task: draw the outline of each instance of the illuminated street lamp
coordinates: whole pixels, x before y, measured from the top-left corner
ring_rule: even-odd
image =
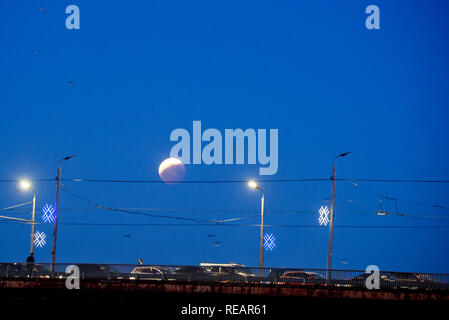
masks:
[[[264,227],[264,192],[253,179],[248,182],[248,186],[253,189],[257,189],[261,191],[262,195],[261,200],[261,219],[260,240],[260,265],[259,274],[260,278],[262,276],[263,260],[263,247]]]
[[[334,213],[335,199],[335,192],[336,170],[336,160],[341,157],[343,157],[351,153],[352,152],[347,152],[339,155],[334,158],[333,171],[333,173],[331,178],[332,182],[331,199],[330,218],[329,231],[328,246],[327,269],[328,270],[327,275],[327,280],[330,281],[331,279],[331,270],[330,272],[332,265],[332,252],[333,230]]]
[[[34,252],[34,243],[35,223],[35,216],[36,198],[36,194],[34,190],[30,181],[28,180],[19,180],[19,185],[22,190],[31,190],[33,193],[33,200],[32,205],[33,203],[32,216],[32,222],[31,235],[30,254],[31,256]]]
[[[72,158],[76,156],[74,155],[70,155],[59,160],[58,164],[57,175],[56,180],[57,180],[56,201],[56,207],[55,218],[53,234],[51,263],[50,270],[50,271],[53,276],[55,269],[55,260],[56,248],[57,232],[58,220],[59,198],[60,185],[61,177],[61,162]]]
[[[249,182],[248,180],[248,186],[253,189],[255,189],[259,188],[257,184],[254,180],[250,180]]]

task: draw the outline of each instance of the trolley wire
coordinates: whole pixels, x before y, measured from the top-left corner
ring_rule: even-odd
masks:
[[[336,178],[335,181],[360,182],[373,182],[396,183],[449,183],[449,179],[382,179],[348,178]],[[161,180],[149,180],[127,179],[95,179],[73,178],[63,178],[59,181],[68,182],[78,182],[101,183],[152,183],[156,184],[165,182]],[[264,183],[273,183],[296,182],[313,182],[332,181],[332,178],[300,178],[298,179],[261,179],[257,182]],[[247,180],[174,180],[170,183],[189,184],[228,183],[247,183]],[[45,182],[56,181],[56,178],[45,178],[41,179],[31,179],[32,182]],[[15,179],[0,179],[0,183],[15,183],[20,180]]]

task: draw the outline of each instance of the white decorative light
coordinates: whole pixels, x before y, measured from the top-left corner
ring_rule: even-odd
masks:
[[[273,234],[265,234],[264,237],[264,246],[265,250],[269,250],[271,251],[276,246],[275,243],[275,238]]]
[[[44,232],[42,232],[36,231],[34,235],[34,245],[36,245],[38,247],[43,247],[46,243],[45,238],[46,240],[46,236]]]
[[[53,223],[55,220],[55,210],[52,205],[50,205],[46,204],[42,210],[43,213],[42,218],[45,223]]]
[[[327,226],[329,222],[329,210],[327,206],[325,207],[321,206],[319,210],[319,215],[320,213],[318,220],[320,225],[322,225]]]

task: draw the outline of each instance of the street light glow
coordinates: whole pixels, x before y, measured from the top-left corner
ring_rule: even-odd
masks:
[[[248,186],[253,189],[259,188],[258,187],[257,183],[253,180],[249,180],[251,181],[248,181]]]
[[[30,190],[31,188],[31,182],[28,180],[21,180],[19,183],[20,188],[24,190]]]

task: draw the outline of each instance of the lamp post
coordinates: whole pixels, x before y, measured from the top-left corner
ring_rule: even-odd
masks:
[[[59,198],[60,185],[61,177],[61,162],[72,158],[76,156],[75,155],[71,155],[63,158],[59,160],[58,165],[57,174],[56,181],[57,179],[56,200],[55,220],[54,224],[53,237],[52,245],[50,273],[53,275],[55,270],[55,258],[56,250],[57,232],[58,220]]]
[[[33,198],[32,205],[33,203],[32,212],[32,223],[31,232],[30,255],[34,253],[34,243],[35,223],[35,217],[36,199],[36,195],[35,191],[32,187],[31,182],[27,180],[21,180],[19,183],[21,189],[24,190],[31,190],[33,193]]]
[[[262,192],[261,203],[261,219],[260,240],[260,257],[259,272],[259,276],[262,277],[263,261],[263,246],[264,226],[264,193],[263,189],[259,187],[255,181],[251,180],[248,182],[248,186],[253,189],[257,189]]]
[[[335,200],[335,192],[336,170],[336,161],[338,158],[343,157],[351,153],[352,152],[347,152],[339,155],[334,158],[333,171],[331,179],[332,180],[331,199],[330,218],[329,231],[328,246],[327,269],[327,277],[328,283],[331,279],[332,257],[332,253],[333,231],[334,214]]]

